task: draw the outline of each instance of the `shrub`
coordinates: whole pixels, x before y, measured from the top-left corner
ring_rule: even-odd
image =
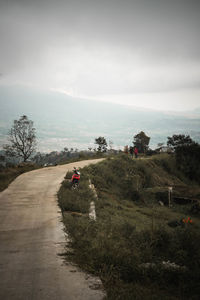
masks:
[[[85,213],[88,213],[89,211],[90,202],[94,199],[94,195],[90,188],[89,187],[89,182],[87,176],[83,176],[85,175],[83,173],[78,189],[74,190],[71,189],[71,182],[68,180],[64,180],[62,185],[58,193],[59,204],[63,212],[66,211]],[[66,178],[71,178],[72,172],[68,172],[65,177]]]
[[[200,145],[196,143],[192,143],[194,144],[180,146],[176,148],[176,160],[177,166],[186,176],[192,180],[196,180],[199,184],[200,182],[200,168],[196,167],[200,165]]]

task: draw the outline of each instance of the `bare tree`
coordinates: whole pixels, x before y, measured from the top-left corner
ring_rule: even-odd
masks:
[[[110,150],[113,150],[113,144],[114,144],[112,140],[109,140],[109,144]]]
[[[27,116],[23,115],[24,116],[21,116],[19,120],[14,120],[14,122],[9,132],[9,140],[10,144],[8,144],[4,145],[4,150],[6,151],[6,155],[14,157],[22,157],[24,162],[28,161],[27,160],[35,150],[36,148],[36,140],[35,129],[33,126],[33,121],[29,120]]]

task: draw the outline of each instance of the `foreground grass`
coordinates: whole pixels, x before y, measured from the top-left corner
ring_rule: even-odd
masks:
[[[87,167],[82,170],[81,184],[79,191],[70,191],[69,181],[65,180],[59,192],[59,203],[63,212],[63,220],[71,240],[67,248],[67,258],[79,265],[83,269],[100,277],[107,292],[107,299],[199,299],[200,261],[200,235],[199,230],[200,224],[198,211],[194,214],[192,208],[192,203],[188,205],[174,205],[170,209],[166,206],[160,206],[157,201],[161,200],[167,203],[167,196],[166,192],[169,185],[173,185],[175,194],[179,196],[183,193],[188,196],[197,198],[200,194],[200,188],[196,186],[191,186],[191,182],[178,173],[174,166],[173,157],[160,156],[147,160],[132,160],[128,157],[124,156],[107,160],[99,164]],[[97,222],[92,221],[88,218],[89,204],[91,200],[95,201],[97,217]],[[98,199],[96,199],[88,186],[89,177],[97,188]],[[176,263],[177,268],[163,267],[163,262]],[[189,216],[193,219],[193,224],[186,224],[180,221]],[[68,179],[72,174],[67,174]]]
[[[36,165],[30,164],[24,164],[15,167],[11,167],[7,168],[3,167],[0,168],[0,192],[7,188],[8,186],[15,178],[23,173],[40,168]]]

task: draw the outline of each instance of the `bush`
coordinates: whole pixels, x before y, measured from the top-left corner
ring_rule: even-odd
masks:
[[[70,182],[65,180],[62,185],[58,193],[59,204],[63,212],[66,211],[77,212],[84,213],[88,213],[89,211],[90,202],[94,199],[94,195],[92,191],[89,188],[89,183],[88,181],[83,179],[79,185],[79,188],[75,190],[71,190],[71,184]]]
[[[192,180],[196,180],[199,184],[200,182],[200,168],[196,167],[200,165],[200,145],[196,143],[192,143],[194,144],[188,145],[180,146],[176,148],[176,153],[175,151],[176,157],[176,161],[178,169],[184,173],[188,178]]]

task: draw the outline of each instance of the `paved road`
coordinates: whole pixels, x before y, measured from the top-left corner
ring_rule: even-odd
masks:
[[[72,170],[74,166],[82,167],[90,163],[96,163],[98,160],[92,160],[54,167],[50,167],[32,171],[19,176],[6,190],[0,193],[0,299],[7,300],[46,300],[50,299],[54,300],[59,299],[72,300],[76,299],[87,300],[93,300],[103,299],[104,293],[100,290],[96,290],[90,287],[97,283],[98,279],[90,277],[76,269],[74,266],[65,264],[62,257],[57,254],[63,253],[66,241],[61,220],[61,213],[57,204],[56,193],[67,171]]]

